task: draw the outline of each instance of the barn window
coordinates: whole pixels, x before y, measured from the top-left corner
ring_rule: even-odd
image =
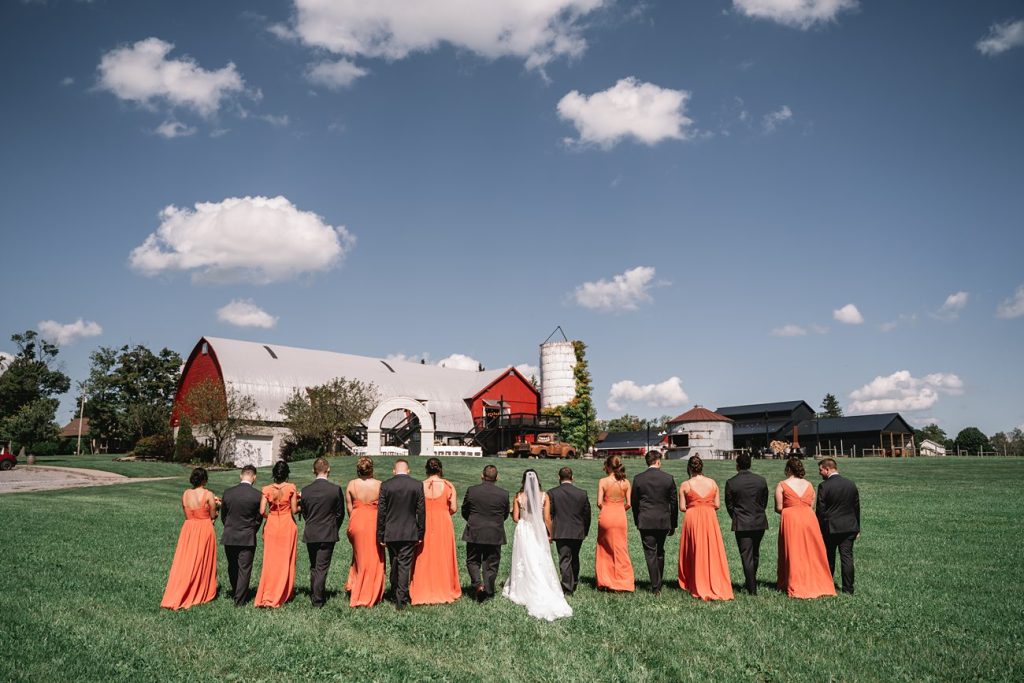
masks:
[[[265,345],[263,345],[263,347],[273,359],[277,359],[278,358],[275,353],[269,346]]]
[[[202,344],[201,350],[201,354],[204,355],[208,355],[208,353],[209,349],[207,341]]]

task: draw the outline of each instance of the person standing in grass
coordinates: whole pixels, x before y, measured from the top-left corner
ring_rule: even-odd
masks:
[[[253,465],[245,465],[240,472],[240,483],[223,492],[221,507],[221,518],[223,526],[221,541],[224,546],[228,561],[228,572],[232,597],[236,606],[243,606],[248,597],[256,544],[256,534],[263,521],[260,509],[261,493],[254,488],[257,472]]]
[[[778,587],[791,597],[800,598],[814,598],[836,594],[826,555],[824,543],[814,511],[814,486],[805,480],[805,470],[801,459],[795,456],[789,458],[785,467],[787,478],[778,484],[775,491],[775,511],[781,515],[778,545]]]
[[[747,453],[740,453],[736,459],[737,474],[728,480],[725,487],[725,502],[728,513],[732,521],[731,527],[734,532],[743,568],[746,589],[750,595],[756,595],[757,590],[756,576],[759,563],[759,550],[768,522],[765,512],[768,502],[768,488],[765,478],[751,472],[751,456]]]
[[[264,551],[261,575],[254,606],[277,608],[294,598],[295,567],[297,548],[297,526],[295,520],[299,507],[299,496],[295,485],[287,481],[291,469],[285,461],[278,461],[271,472],[275,483],[263,487],[259,513],[267,520],[263,531]]]
[[[677,490],[674,479],[670,474],[661,470],[661,453],[654,449],[645,455],[647,469],[634,478],[631,499],[634,522],[639,531],[649,574],[652,594],[659,595],[661,590],[664,571],[665,555],[664,546],[666,537],[674,532],[678,525],[678,505]]]
[[[559,471],[559,486],[548,490],[552,528],[551,537],[555,544],[559,560],[561,588],[566,595],[572,595],[578,583],[580,567],[579,558],[580,549],[583,541],[589,533],[591,525],[591,506],[586,492],[574,486],[572,468],[562,467]]]
[[[425,531],[422,544],[418,547],[409,587],[410,600],[412,605],[452,603],[460,597],[462,592],[458,569],[456,545],[452,517],[458,509],[455,487],[443,477],[443,467],[439,458],[431,457],[426,461],[425,470],[427,476],[423,483],[425,503]]]
[[[685,514],[679,552],[678,579],[680,587],[695,597],[706,601],[715,600],[733,600],[733,593],[723,540],[716,513],[720,505],[719,489],[716,482],[703,474],[703,460],[696,454],[688,459],[687,470],[690,478],[681,484],[679,492],[679,510]]]
[[[348,538],[352,546],[352,561],[345,589],[350,595],[350,607],[372,607],[383,600],[385,584],[385,561],[383,547],[377,543],[376,529],[381,482],[374,477],[374,464],[371,458],[363,456],[357,460],[356,469],[358,478],[349,482],[346,488],[346,505],[349,515]]]
[[[831,458],[824,458],[819,463],[819,473],[823,481],[818,487],[816,513],[824,540],[830,571],[833,577],[835,573],[835,553],[838,548],[841,560],[841,571],[842,591],[847,594],[854,594],[854,568],[853,545],[860,535],[860,511],[859,492],[854,482],[839,475],[836,461]]]
[[[496,576],[500,565],[501,547],[507,542],[504,524],[510,513],[509,492],[497,485],[498,471],[494,464],[483,467],[480,484],[468,488],[464,496],[460,513],[467,523],[461,540],[466,543],[466,564],[477,602],[494,597]]]
[[[320,457],[313,462],[314,481],[302,489],[299,499],[301,513],[304,520],[303,542],[306,544],[310,563],[310,596],[313,607],[322,608],[326,601],[326,582],[335,546],[339,538],[338,531],[345,517],[345,505],[343,492],[340,487],[329,480],[330,466],[326,458]]]
[[[635,591],[635,577],[629,554],[626,511],[630,508],[631,483],[626,479],[625,469],[619,456],[613,455],[605,459],[604,468],[607,476],[599,480],[596,504],[599,509],[597,546],[595,558],[596,586],[600,589],[629,592]]]
[[[394,477],[381,484],[377,522],[377,540],[380,545],[387,547],[390,561],[390,585],[397,610],[404,610],[409,603],[409,583],[415,559],[416,546],[423,541],[425,530],[425,503],[422,483],[409,476],[409,462],[399,458],[393,466]]]
[[[190,478],[191,489],[183,493],[182,504],[185,520],[181,528],[170,572],[160,607],[176,610],[184,609],[213,600],[216,594],[217,543],[213,523],[217,513],[218,502],[213,493],[206,489],[208,478],[206,470],[201,467],[193,469]]]

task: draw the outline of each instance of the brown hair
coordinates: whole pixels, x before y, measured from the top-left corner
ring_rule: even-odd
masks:
[[[571,468],[567,467],[561,467],[558,473],[560,482],[565,481],[571,481],[573,478],[573,472]]]
[[[323,457],[319,457],[314,460],[313,465],[313,470],[316,475],[326,474],[329,471],[330,467],[329,463],[327,459]]]
[[[356,472],[358,477],[372,477],[374,472],[374,464],[372,459],[366,456],[362,456],[357,460],[356,467]]]
[[[818,463],[818,466],[826,468],[839,471],[835,459],[829,457],[821,459]]]
[[[485,481],[492,482],[496,482],[498,475],[498,470],[496,466],[492,465],[488,465],[483,468],[482,472],[482,476]]]
[[[785,473],[798,478],[805,478],[805,469],[802,461],[799,457],[793,456],[788,459],[785,468]]]
[[[443,467],[439,458],[431,457],[425,462],[425,473],[429,476],[437,474],[438,475],[443,475]]]
[[[614,476],[615,480],[622,480],[626,478],[625,469],[619,456],[615,455],[609,455],[604,462],[604,471],[609,474]]]
[[[690,476],[702,474],[703,468],[703,461],[701,457],[695,454],[688,459],[687,468],[688,473]]]

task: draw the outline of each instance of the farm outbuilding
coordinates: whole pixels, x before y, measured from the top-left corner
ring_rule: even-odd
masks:
[[[530,381],[513,367],[487,371],[460,370],[418,363],[204,336],[197,343],[184,366],[174,402],[172,425],[177,428],[189,390],[206,379],[254,398],[260,418],[236,441],[235,462],[268,465],[278,459],[289,431],[283,423],[282,406],[293,394],[341,377],[374,383],[382,400],[366,422],[364,433],[351,435],[346,444],[353,448],[361,445],[369,454],[379,454],[384,445],[406,446],[411,454],[433,455],[435,444],[475,442],[485,445],[490,441],[508,439],[508,423],[516,423],[518,432],[530,432],[530,424],[537,424],[539,394]]]
[[[668,459],[687,458],[693,455],[700,455],[702,459],[725,459],[733,449],[733,420],[718,413],[698,405],[668,422]]]

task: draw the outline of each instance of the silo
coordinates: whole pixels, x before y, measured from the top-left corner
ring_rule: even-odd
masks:
[[[575,397],[575,379],[573,374],[576,363],[575,349],[572,341],[549,341],[540,346],[541,394],[541,409],[560,406],[566,404]]]

